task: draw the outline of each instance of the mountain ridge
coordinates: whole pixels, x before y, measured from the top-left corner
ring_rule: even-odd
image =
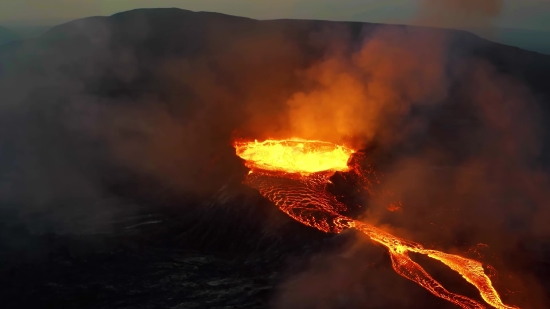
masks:
[[[455,49],[462,53],[493,53],[496,58],[493,62],[520,63],[528,69],[534,68],[538,70],[540,65],[550,69],[550,56],[533,51],[525,50],[518,47],[491,41],[467,30],[460,30],[400,25],[390,25],[373,23],[312,20],[283,19],[263,20],[257,20],[244,17],[237,17],[220,13],[202,12],[196,12],[174,8],[166,9],[138,9],[114,14],[110,16],[101,16],[79,19],[54,27],[38,39],[48,39],[56,36],[85,35],[84,28],[97,31],[107,31],[113,30],[123,37],[125,33],[137,40],[158,36],[160,41],[169,39],[174,40],[180,35],[194,44],[205,41],[204,36],[210,31],[226,32],[225,38],[215,38],[219,41],[227,40],[230,35],[239,35],[248,33],[265,31],[271,33],[277,30],[286,35],[307,39],[308,33],[326,27],[339,27],[347,29],[357,39],[367,31],[372,31],[378,28],[410,29],[410,31],[432,31],[449,34],[451,49]]]

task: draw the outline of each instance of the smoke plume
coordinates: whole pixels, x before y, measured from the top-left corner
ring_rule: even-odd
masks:
[[[382,140],[387,143],[397,142],[399,137],[386,130],[402,123],[403,119],[410,111],[413,105],[430,105],[440,101],[447,91],[444,73],[444,35],[435,31],[427,31],[419,30],[412,33],[410,29],[398,27],[383,27],[365,35],[361,50],[350,53],[330,53],[318,64],[305,71],[302,75],[305,79],[312,81],[313,90],[294,94],[288,102],[290,130],[296,136],[339,142],[346,141],[371,141],[378,135],[386,135]],[[408,46],[407,50],[401,47]]]

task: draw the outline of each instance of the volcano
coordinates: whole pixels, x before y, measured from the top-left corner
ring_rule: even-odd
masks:
[[[168,9],[148,9],[77,20],[55,27],[37,39],[15,41],[0,45],[0,301],[5,307],[124,308],[303,308],[308,307],[345,308],[547,308],[550,288],[547,187],[550,152],[546,123],[550,113],[550,56],[494,43],[463,31],[365,23],[294,20],[262,21],[213,13]],[[387,96],[396,101],[415,101],[409,106],[395,105],[377,118],[352,123],[353,116],[378,112],[359,108],[335,110],[363,94],[352,87],[357,76],[368,79],[374,75],[384,82],[368,86],[371,101]],[[427,37],[444,37],[448,59],[442,67],[417,66],[405,57]],[[360,57],[362,48],[382,31],[400,34],[389,38],[394,47],[375,61]],[[420,85],[418,89],[400,81],[385,88],[398,74],[391,70],[369,75],[358,68],[377,65],[410,69],[407,80]],[[356,136],[345,135],[347,128],[371,122],[388,129]],[[431,91],[433,84],[423,84],[424,69],[447,81],[442,91]],[[295,125],[305,138],[288,138],[288,122],[305,120],[324,125]],[[526,92],[536,105],[534,118],[517,106]],[[319,85],[343,90],[327,97],[316,96]],[[314,137],[317,132],[345,136],[342,142]],[[300,103],[335,108],[319,114]],[[428,156],[430,165],[411,165]],[[538,135],[527,130],[535,122]],[[290,108],[292,117],[280,117]],[[350,69],[348,59],[358,59]],[[309,70],[322,63],[323,70]],[[474,102],[488,102],[480,109]]]

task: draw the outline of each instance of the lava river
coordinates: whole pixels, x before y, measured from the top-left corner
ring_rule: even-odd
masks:
[[[234,143],[237,155],[243,159],[250,171],[245,180],[245,184],[257,190],[289,216],[306,225],[328,233],[339,233],[348,228],[356,229],[367,235],[373,241],[386,247],[391,257],[393,269],[400,275],[418,284],[436,296],[442,298],[463,308],[485,308],[487,304],[495,308],[517,308],[503,304],[489,277],[485,273],[481,262],[459,256],[425,248],[420,244],[396,237],[378,228],[342,215],[347,207],[326,190],[331,177],[337,171],[344,172],[361,173],[360,169],[348,164],[351,156],[355,151],[346,147],[326,142],[296,139],[287,140],[267,140],[263,142],[248,142],[238,141]],[[409,252],[422,254],[439,261],[458,273],[468,282],[477,288],[485,304],[449,291],[433,278],[418,264],[409,257]]]

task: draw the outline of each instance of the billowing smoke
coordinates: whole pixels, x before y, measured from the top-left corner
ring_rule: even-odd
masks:
[[[339,52],[331,53],[319,63],[305,71],[302,76],[313,83],[313,90],[295,93],[288,102],[290,131],[297,136],[339,142],[372,141],[377,135],[384,135],[383,142],[388,143],[398,142],[399,137],[388,131],[403,123],[403,117],[408,115],[414,105],[426,106],[437,103],[446,95],[447,83],[444,68],[445,38],[441,32],[417,30],[412,34],[409,29],[398,27],[383,27],[366,34],[359,51],[349,53]]]

